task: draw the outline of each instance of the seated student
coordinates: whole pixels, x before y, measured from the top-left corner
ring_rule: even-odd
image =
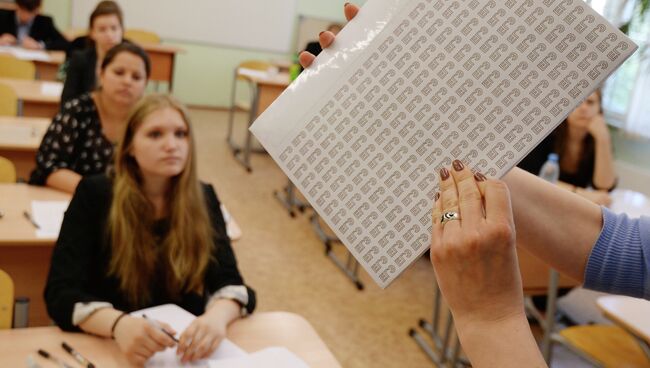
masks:
[[[67,46],[68,42],[55,27],[52,18],[48,16],[40,15],[41,0],[16,0],[16,10],[10,10],[0,9],[0,46],[19,46],[30,49],[65,50]]]
[[[81,43],[83,47],[77,50],[72,50],[66,62],[64,87],[61,98],[61,107],[67,101],[84,93],[92,91],[97,87],[97,81],[101,63],[108,50],[122,42],[123,38],[123,16],[119,5],[113,1],[107,0],[99,2],[90,16],[88,36],[80,38],[72,43]]]
[[[603,116],[601,91],[599,90],[592,94],[568,116],[566,120],[525,158],[520,162],[519,167],[533,174],[537,175],[550,153],[557,153],[560,158],[560,176],[558,185],[574,192],[598,204],[607,205],[611,202],[608,192],[614,189],[617,181],[615,172],[611,138]],[[594,190],[585,190],[590,187]]]
[[[72,193],[83,176],[105,173],[112,161],[114,145],[119,141],[129,112],[142,96],[150,73],[150,62],[148,56],[139,46],[125,42],[110,49],[102,61],[99,77],[100,87],[94,92],[84,94],[65,103],[60,112],[55,116],[42,141],[36,156],[36,167],[32,173],[29,182],[36,185],[45,185]]]
[[[255,292],[244,285],[228,237],[219,201],[212,186],[200,183],[197,178],[197,160],[192,128],[186,110],[172,98],[164,95],[151,95],[144,98],[134,109],[128,120],[115,159],[115,172],[113,176],[101,175],[85,178],[80,182],[66,213],[52,257],[51,266],[44,294],[48,312],[58,326],[67,331],[79,330],[95,335],[114,338],[131,363],[141,366],[156,352],[175,345],[173,340],[142,318],[132,317],[124,313],[152,306],[173,303],[199,316],[180,336],[178,350],[184,362],[208,357],[225,337],[227,325],[255,308]],[[169,333],[176,334],[169,326],[162,324]]]

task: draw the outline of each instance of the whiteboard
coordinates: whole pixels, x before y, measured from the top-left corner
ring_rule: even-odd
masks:
[[[318,36],[321,31],[325,31],[332,24],[340,24],[342,27],[346,22],[342,19],[331,19],[298,15],[298,21],[296,43],[294,51],[298,53],[304,50],[308,42],[318,41]]]
[[[164,39],[238,48],[286,53],[291,51],[296,13],[296,0],[274,0],[270,2],[262,0],[194,0],[190,1],[166,0],[147,1],[143,0],[116,0],[122,8],[125,19],[125,28],[130,29],[136,28],[152,31]],[[77,28],[87,28],[89,17],[99,0],[72,0],[72,27]]]

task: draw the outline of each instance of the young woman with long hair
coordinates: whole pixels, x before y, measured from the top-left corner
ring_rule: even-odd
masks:
[[[254,309],[255,297],[254,291],[244,285],[228,237],[219,201],[212,186],[200,183],[197,178],[195,145],[191,126],[185,109],[169,96],[153,95],[144,98],[132,111],[115,156],[115,168],[113,176],[99,175],[82,179],[67,210],[53,255],[45,293],[48,313],[63,330],[79,330],[96,335],[114,338],[131,363],[142,365],[156,352],[175,345],[173,340],[143,319],[129,316],[128,312],[160,304],[173,303],[199,316],[180,336],[178,350],[185,362],[209,356],[224,337],[229,323]],[[176,333],[163,324],[169,333]]]

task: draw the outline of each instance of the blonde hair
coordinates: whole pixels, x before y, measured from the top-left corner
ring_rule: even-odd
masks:
[[[141,307],[151,301],[151,283],[156,273],[163,272],[167,297],[178,298],[182,292],[194,292],[199,294],[203,292],[204,276],[215,244],[212,239],[213,231],[200,184],[197,178],[195,144],[188,113],[178,101],[167,95],[151,95],[143,98],[132,110],[115,157],[115,171],[112,202],[109,215],[108,226],[112,252],[109,267],[109,274],[118,278],[120,288],[132,306]],[[180,113],[188,128],[189,150],[185,167],[181,173],[172,178],[166,201],[169,218],[169,230],[163,239],[155,239],[153,228],[155,222],[153,205],[144,195],[140,170],[135,159],[131,154],[134,135],[152,112],[170,107]]]

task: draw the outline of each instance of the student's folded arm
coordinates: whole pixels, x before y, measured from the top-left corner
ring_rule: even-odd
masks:
[[[205,186],[204,191],[213,226],[216,232],[214,238],[213,258],[210,262],[206,271],[206,283],[207,291],[211,297],[221,297],[236,300],[242,304],[247,313],[252,313],[256,305],[256,296],[254,290],[246,285],[238,269],[236,258],[229,239],[226,232],[226,228],[224,219],[220,209],[220,204],[215,192],[211,186]],[[246,295],[242,295],[245,291]]]
[[[101,298],[96,297],[89,291],[92,287],[89,283],[93,257],[97,256],[98,248],[96,242],[103,230],[93,204],[93,198],[97,196],[85,180],[80,183],[73,197],[65,214],[58,240],[53,251],[50,268],[44,293],[44,297],[49,315],[61,329],[68,331],[79,331],[79,327],[73,322],[73,317],[77,303],[83,303],[102,302]]]

